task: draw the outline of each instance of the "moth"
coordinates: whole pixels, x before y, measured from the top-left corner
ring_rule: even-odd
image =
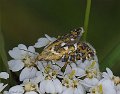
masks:
[[[88,59],[92,59],[93,58],[95,54],[95,50],[92,47],[92,46],[85,42],[80,41],[80,39],[84,31],[82,27],[80,27],[78,28],[73,30],[68,34],[62,36],[58,38],[57,39],[57,40],[53,42],[46,47],[44,49],[41,53],[42,54],[39,54],[37,58],[38,60],[53,61],[62,60],[62,62],[74,62],[78,60],[80,60],[84,61]]]

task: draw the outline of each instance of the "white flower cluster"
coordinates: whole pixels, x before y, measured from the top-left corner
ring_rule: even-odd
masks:
[[[9,74],[5,72],[0,72],[0,78],[4,79],[8,79],[9,78]],[[5,84],[0,82],[0,92],[9,84],[7,84],[3,85]]]
[[[77,62],[67,64],[67,65],[64,72],[63,73],[62,69],[65,64],[65,63],[60,60],[55,62],[47,61],[37,61],[35,60],[39,53],[35,52],[35,48],[38,48],[43,47],[48,45],[52,42],[56,40],[56,38],[52,38],[47,35],[44,35],[47,37],[38,39],[38,42],[33,46],[29,46],[28,48],[24,45],[23,44],[19,44],[18,47],[16,47],[9,51],[9,55],[13,58],[12,60],[8,61],[9,69],[13,72],[15,72],[20,71],[19,80],[23,83],[12,87],[7,91],[2,92],[5,94],[120,94],[120,78],[116,76],[114,76],[112,72],[109,68],[105,68],[107,72],[103,72],[103,73],[99,71],[99,66],[97,58],[97,56],[95,56],[93,60],[85,60],[84,62],[80,60],[76,61]],[[1,85],[0,88],[1,90]]]

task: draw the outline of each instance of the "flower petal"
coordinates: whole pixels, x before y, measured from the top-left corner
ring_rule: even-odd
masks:
[[[114,76],[112,71],[108,68],[106,68],[106,70],[110,78],[112,79],[113,75]]]
[[[9,69],[13,71],[14,72],[21,70],[24,66],[24,63],[20,60],[10,60],[9,62],[8,60]]]
[[[25,45],[21,44],[19,44],[18,47],[14,47],[13,49],[8,52],[11,57],[15,59],[23,59],[24,55],[26,54],[27,48]]]
[[[16,47],[14,48],[12,49],[14,50],[9,50],[8,52],[11,57],[15,59],[21,59],[21,51]]]
[[[57,39],[56,38],[48,36],[46,33],[45,36],[49,41],[53,42]]]
[[[86,69],[86,66],[87,68],[90,64],[90,61],[89,60],[85,60],[84,63],[81,63],[79,64],[80,68],[85,69]]]
[[[109,75],[105,72],[103,72],[102,74],[102,78],[103,77],[106,79],[110,79]]]
[[[50,41],[46,38],[39,38],[37,43],[35,43],[34,47],[39,48],[43,47],[49,44]]]
[[[9,84],[4,85],[3,83],[0,83],[0,92]]]
[[[99,83],[99,85],[102,85],[103,94],[116,94],[116,92],[114,84],[111,80],[102,79]]]
[[[47,81],[45,80],[40,83],[40,88],[39,86],[41,93],[45,93],[46,91],[46,89]]]
[[[24,93],[27,94],[39,94],[34,91],[31,91],[29,92]]]
[[[24,79],[29,79],[35,77],[37,70],[35,67],[29,67],[31,68],[26,67],[21,71],[20,75],[20,79],[19,77],[20,81],[26,80]]]
[[[62,91],[62,86],[61,82],[57,79],[53,80],[53,82],[55,87],[56,93],[61,93]]]
[[[76,94],[85,94],[85,92],[84,88],[80,85],[78,85],[77,89],[78,93]]]
[[[44,72],[44,68],[43,63],[42,61],[38,61],[37,64],[38,69],[42,72]]]
[[[18,47],[20,49],[21,53],[20,53],[23,59],[26,55],[27,51],[27,47],[23,44],[19,44]]]
[[[27,50],[27,47],[23,44],[19,44],[18,47],[20,49]]]
[[[11,94],[7,91],[4,91],[3,94]]]
[[[46,89],[45,87],[46,93],[57,93],[55,91],[55,87],[52,80],[46,80],[47,84],[46,82]]]
[[[28,49],[28,54],[33,57],[36,56],[37,52],[36,54],[35,49],[33,46],[29,46]]]
[[[73,88],[66,88],[63,92],[62,94],[74,94],[73,91],[74,93]]]
[[[9,89],[9,93],[12,94],[23,94],[24,92],[24,90],[22,86],[18,85],[14,86]]]
[[[41,71],[37,71],[36,75],[35,79],[34,77],[36,83],[38,83],[44,80],[45,77],[43,75]]]
[[[94,86],[98,84],[99,80],[95,78],[89,79],[91,78],[85,78],[84,81],[87,85],[92,86]]]
[[[80,68],[74,68],[71,70],[75,70],[76,74],[74,75],[81,77],[85,76],[86,74],[85,70],[84,70]]]
[[[28,52],[29,51],[34,53],[35,52],[35,48],[33,46],[29,46],[28,48]]]
[[[0,74],[0,78],[6,79],[9,78],[9,74],[5,72],[1,72]]]

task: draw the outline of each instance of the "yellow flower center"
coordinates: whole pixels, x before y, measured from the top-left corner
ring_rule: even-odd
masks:
[[[36,91],[37,87],[35,84],[31,83],[26,83],[28,84],[25,84],[24,88],[26,92],[32,91]]]
[[[100,85],[95,87],[90,90],[91,93],[89,94],[103,94],[103,88],[101,83]]]
[[[68,88],[70,87],[75,88],[77,88],[79,81],[73,77],[75,77],[75,70],[73,70],[68,76],[68,78],[64,78],[62,82],[62,84]]]
[[[45,79],[47,80],[51,80],[52,78],[56,78],[57,72],[56,70],[52,70],[51,66],[49,65],[48,64],[45,68],[44,72],[46,76]]]
[[[35,66],[35,64],[31,58],[29,57],[31,56],[27,56],[26,54],[26,56],[23,60],[23,61],[25,65],[25,67],[28,67]]]

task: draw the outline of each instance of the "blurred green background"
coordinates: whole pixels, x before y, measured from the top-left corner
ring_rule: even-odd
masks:
[[[38,38],[43,37],[45,33],[46,34],[56,37],[59,35],[62,35],[69,32],[71,30],[78,27],[83,26],[84,22],[85,11],[86,5],[86,0],[0,0],[0,4],[1,14],[0,12],[1,20],[0,19],[1,27],[1,31],[2,31],[5,43],[5,50],[7,54],[8,59],[11,59],[10,58],[7,52],[14,47],[21,43],[22,43],[28,46],[30,45],[34,45]],[[114,74],[119,75],[120,75],[120,0],[92,0],[91,10],[89,24],[87,37],[87,41],[94,46],[97,51],[97,54],[99,59],[100,67],[103,71],[106,66],[107,66],[111,68],[114,72]],[[1,63],[0,67],[5,65]],[[0,57],[1,62],[4,61]],[[4,67],[0,70],[5,70]],[[1,52],[1,56],[3,55]]]

